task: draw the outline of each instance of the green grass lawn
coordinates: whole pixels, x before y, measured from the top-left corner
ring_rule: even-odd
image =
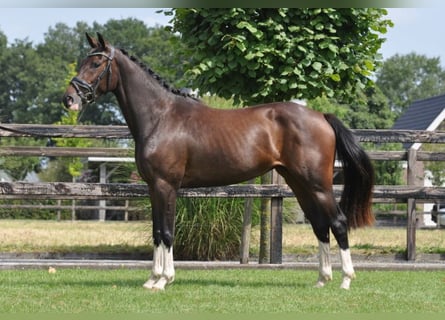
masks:
[[[154,293],[143,289],[142,285],[148,276],[148,271],[122,269],[116,270],[60,269],[55,273],[50,273],[46,270],[0,270],[0,313],[68,313],[93,312],[117,314],[150,313],[167,313],[182,314],[205,313],[261,313],[265,312],[294,313],[379,313],[383,312],[410,313],[445,313],[445,271],[421,272],[360,271],[349,291],[339,289],[341,276],[339,272],[334,273],[334,281],[322,289],[312,288],[317,275],[316,271],[284,270],[177,270],[176,281],[163,292]]]

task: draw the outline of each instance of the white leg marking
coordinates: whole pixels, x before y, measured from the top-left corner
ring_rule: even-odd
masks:
[[[348,249],[344,250],[340,250],[340,255],[342,267],[343,279],[340,288],[348,290],[350,287],[351,280],[355,278],[355,274],[352,262],[350,251],[351,250]]]
[[[168,282],[168,284],[173,282],[175,277],[174,261],[173,256],[173,247],[169,248],[165,247],[164,258],[164,270],[163,275],[167,278]]]
[[[175,272],[174,268],[173,259],[173,249],[171,248],[167,248],[167,246],[163,243],[161,243],[160,247],[163,252],[163,268],[161,276],[158,280],[154,285],[152,289],[155,290],[164,290],[166,285],[174,281]]]
[[[142,287],[153,290],[164,290],[166,285],[174,281],[175,274],[173,258],[173,248],[168,248],[162,241],[159,246],[154,248],[152,273],[149,279]]]
[[[320,288],[324,286],[328,281],[332,280],[332,268],[330,260],[330,247],[329,243],[324,243],[320,241],[319,242],[319,277],[315,287]]]
[[[158,246],[154,246],[153,259],[152,271],[150,276],[148,280],[143,286],[144,288],[149,289],[153,289],[155,284],[160,278],[163,272],[164,252],[162,249],[162,244]]]

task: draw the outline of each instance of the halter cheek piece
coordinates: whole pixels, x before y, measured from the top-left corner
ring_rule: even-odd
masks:
[[[82,103],[89,104],[95,101],[96,97],[96,91],[103,77],[108,74],[107,87],[107,92],[111,85],[112,73],[111,64],[114,57],[115,52],[115,48],[111,46],[111,52],[109,56],[102,52],[94,52],[87,55],[88,57],[93,56],[104,56],[108,60],[107,65],[97,78],[94,83],[90,84],[84,80],[77,77],[74,77],[69,83],[75,88],[76,92],[81,99]]]

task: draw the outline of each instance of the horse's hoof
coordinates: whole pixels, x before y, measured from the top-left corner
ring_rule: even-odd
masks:
[[[162,288],[154,287],[149,290],[154,293],[164,291],[165,289],[166,288]]]
[[[151,284],[145,283],[143,286],[143,288],[148,290],[152,292],[155,292],[164,291],[164,287],[156,286],[156,284]]]
[[[314,287],[317,288],[321,288],[325,286],[329,281],[332,281],[332,274],[322,274],[324,275],[319,275],[318,281],[316,283]]]
[[[351,278],[347,277],[344,277],[341,285],[340,288],[345,290],[349,290],[350,288]]]
[[[164,291],[166,286],[170,284],[174,281],[174,276],[169,278],[163,276],[159,278],[152,277],[143,286],[143,288],[150,290],[153,292],[162,291]]]
[[[150,290],[153,289],[154,286],[157,280],[151,279],[150,279],[143,284],[143,288]]]

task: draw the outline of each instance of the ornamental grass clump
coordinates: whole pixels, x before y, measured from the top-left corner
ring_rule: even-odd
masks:
[[[175,258],[185,260],[229,260],[238,258],[241,239],[242,222],[244,209],[244,199],[224,199],[216,198],[194,199],[186,199],[182,198],[178,200],[177,209],[176,226],[174,250]]]

